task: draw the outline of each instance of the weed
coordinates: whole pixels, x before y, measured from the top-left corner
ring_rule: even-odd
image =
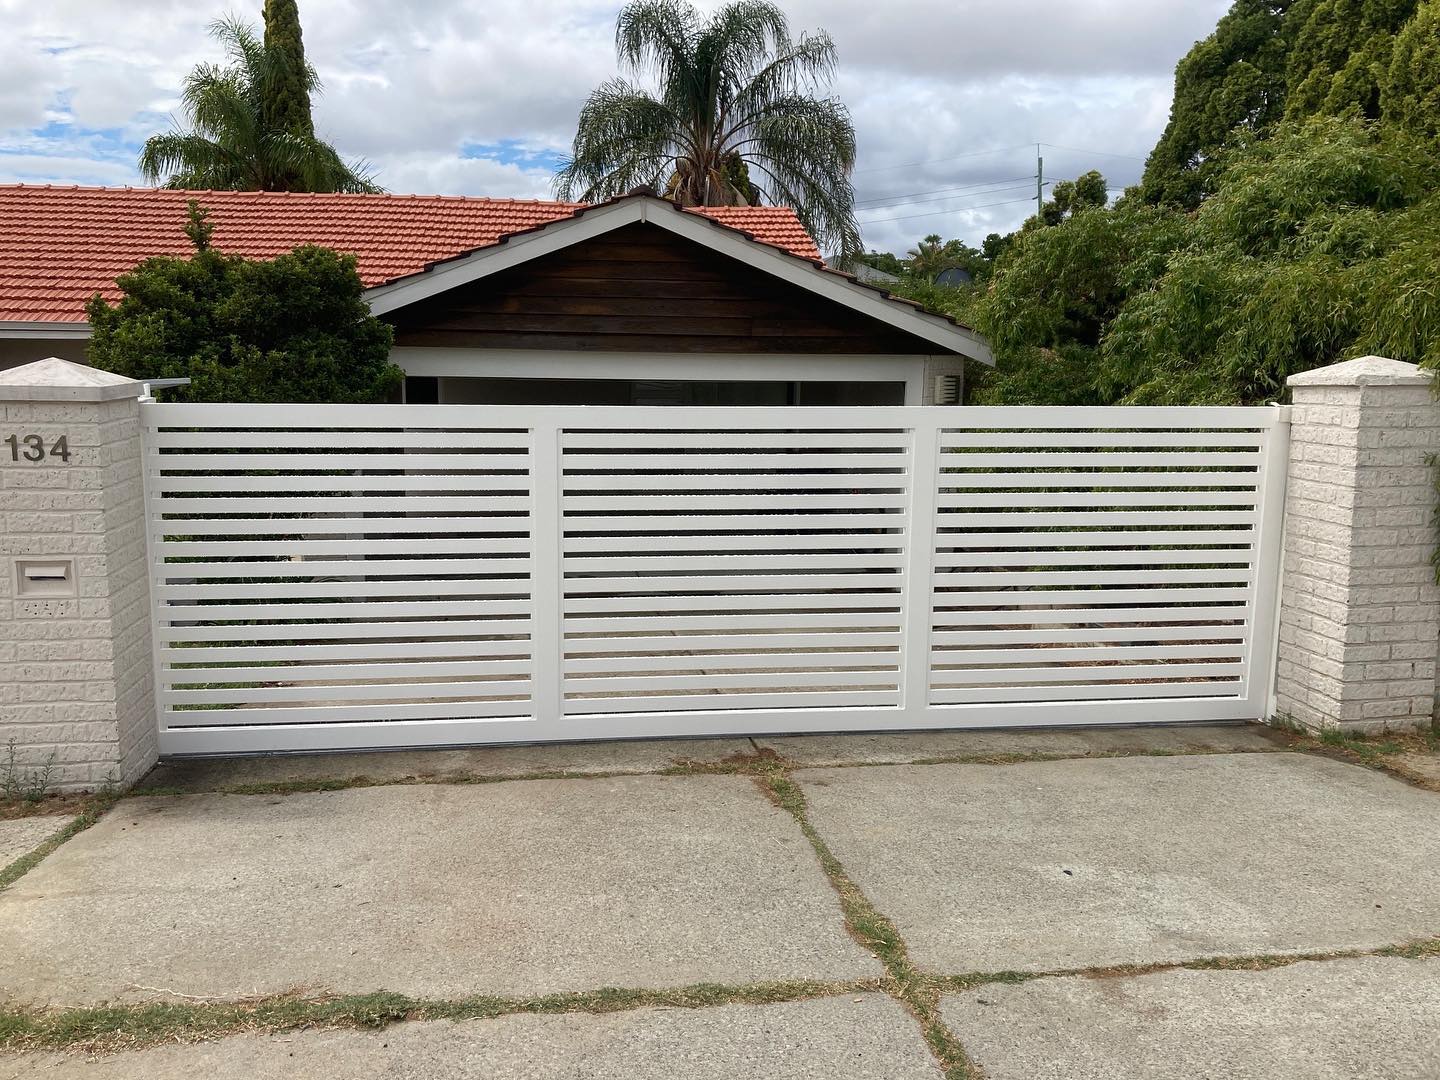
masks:
[[[50,790],[58,755],[52,751],[38,768],[32,770],[21,766],[18,756],[17,740],[13,737],[7,741],[5,761],[0,766],[0,798],[9,802],[20,801],[33,804],[41,801]]]
[[[783,772],[755,777],[762,790],[778,807],[790,813],[815,852],[825,874],[838,895],[848,931],[865,948],[878,958],[887,972],[885,989],[910,1011],[920,1025],[925,1040],[942,1067],[946,1080],[973,1080],[980,1075],[963,1048],[942,1021],[939,1011],[939,989],[913,965],[904,942],[894,924],[872,904],[849,876],[809,819],[803,790]]]
[[[610,1013],[648,1007],[695,1009],[734,1004],[771,1004],[879,990],[878,979],[841,982],[800,981],[730,986],[710,983],[658,990],[613,988],[522,998],[477,995],[458,999],[418,999],[390,992],[314,997],[291,993],[237,1002],[168,1002],[46,1011],[17,1008],[0,1011],[0,1046],[10,1050],[62,1050],[119,1051],[175,1041],[200,1041],[243,1032],[273,1033],[301,1029],[335,1028],[378,1029],[399,1021],[476,1020],[515,1014]]]
[[[115,803],[117,796],[106,797],[96,796],[86,802],[80,812],[66,825],[32,851],[0,869],[0,891],[6,889],[69,839],[93,825]]]
[[[1269,718],[1268,725],[1280,731],[1294,735],[1307,735],[1307,730],[1290,712],[1280,712]]]

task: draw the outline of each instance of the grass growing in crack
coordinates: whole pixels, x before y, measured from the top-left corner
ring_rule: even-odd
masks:
[[[1041,979],[1075,977],[1095,979],[1130,978],[1178,970],[1209,971],[1269,971],[1306,962],[1323,962],[1370,957],[1381,957],[1424,960],[1440,959],[1440,938],[1430,938],[1374,949],[1351,949],[1314,952],[1211,957],[1188,960],[1023,972],[1010,971],[973,973],[931,977],[931,984],[941,993],[962,992],[993,984],[1019,984]]]
[[[117,797],[110,791],[90,798],[73,819],[37,847],[0,870],[0,891],[6,889],[68,840],[96,823],[115,802]]]
[[[1286,714],[1272,719],[1271,726],[1284,733],[1292,750],[1317,754],[1361,765],[1387,774],[1416,787],[1432,791],[1440,791],[1440,782],[1406,769],[1403,762],[1395,760],[1403,754],[1440,754],[1440,722],[1421,732],[1394,733],[1382,736],[1365,736],[1334,727],[1317,733],[1308,730]]]
[[[668,766],[652,769],[624,769],[597,771],[543,770],[511,774],[486,774],[452,773],[432,775],[409,775],[377,778],[364,775],[253,782],[194,789],[181,786],[150,785],[132,788],[122,797],[175,797],[194,794],[258,795],[287,795],[374,787],[440,785],[458,786],[548,780],[606,779],[637,776],[761,775],[784,768],[789,764],[772,750],[764,749],[752,754],[739,754],[712,761],[681,759]]]
[[[1320,734],[1320,741],[1323,745],[1345,750],[1359,757],[1368,764],[1377,764],[1384,756],[1402,753],[1405,748],[1401,743],[1389,738],[1376,740],[1363,737],[1337,729],[1327,729]]]
[[[914,966],[905,944],[893,922],[876,909],[851,878],[810,821],[803,791],[790,777],[778,772],[755,777],[762,790],[776,805],[790,813],[815,852],[823,870],[838,895],[847,928],[853,937],[880,960],[887,973],[883,988],[903,1004],[919,1022],[925,1040],[942,1067],[947,1080],[974,1080],[980,1073],[963,1048],[940,1019],[938,987]]]
[[[0,1047],[9,1050],[81,1050],[91,1052],[112,1052],[176,1041],[201,1041],[242,1033],[266,1033],[325,1028],[378,1029],[400,1021],[479,1020],[521,1013],[554,1015],[576,1013],[604,1014],[650,1007],[697,1009],[726,1005],[774,1004],[879,990],[879,979],[841,982],[795,981],[732,986],[711,983],[656,990],[614,988],[522,998],[475,996],[456,999],[422,999],[389,992],[318,997],[289,994],[237,1002],[169,1002],[47,1011],[18,1009],[0,1010]]]

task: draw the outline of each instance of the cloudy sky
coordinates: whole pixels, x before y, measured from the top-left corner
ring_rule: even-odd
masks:
[[[901,253],[928,232],[978,243],[989,231],[1009,231],[1033,210],[1036,143],[1042,143],[1046,176],[1059,179],[1100,167],[1116,190],[1134,181],[1168,114],[1174,63],[1230,6],[1226,0],[785,0],[793,31],[824,27],[836,41],[842,66],[834,90],[854,113],[860,148],[855,182],[867,244]],[[300,0],[307,50],[326,87],[317,104],[317,128],[347,156],[368,159],[389,191],[547,197],[554,164],[569,145],[578,108],[589,89],[614,73],[613,22],[620,0]],[[259,21],[259,0],[0,0],[0,182],[134,185],[136,149],[147,135],[170,126],[182,77],[195,61],[217,57],[205,26],[228,11]]]

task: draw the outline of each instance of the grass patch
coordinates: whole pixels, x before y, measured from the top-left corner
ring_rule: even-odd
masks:
[[[1413,786],[1432,791],[1440,791],[1440,783],[1405,769],[1403,761],[1395,760],[1405,754],[1426,755],[1440,754],[1440,723],[1422,732],[1391,733],[1380,736],[1367,736],[1335,728],[1326,729],[1318,733],[1311,732],[1289,718],[1276,718],[1271,724],[1285,734],[1291,750],[1318,754],[1381,771]]]
[[[415,998],[393,993],[313,997],[289,994],[229,1003],[205,1002],[169,1002],[57,1010],[0,1009],[0,1047],[14,1051],[63,1051],[116,1052],[176,1041],[197,1042],[243,1033],[275,1033],[304,1029],[379,1029],[400,1021],[479,1020],[514,1014],[611,1013],[649,1007],[696,1009],[738,1004],[772,1004],[880,990],[879,979],[842,982],[795,981],[744,985],[698,984],[680,988],[651,990],[614,988],[522,998],[478,996],[449,1000]]]
[[[1320,734],[1320,742],[1328,747],[1341,749],[1360,758],[1368,764],[1376,764],[1385,756],[1398,754],[1405,752],[1405,745],[1391,737],[1374,738],[1357,735],[1338,729],[1327,729]]]
[[[6,889],[68,840],[96,823],[116,801],[116,795],[98,795],[90,797],[73,819],[37,847],[0,870],[0,891]]]
[[[980,1074],[961,1044],[944,1025],[939,1014],[939,989],[913,965],[900,933],[888,917],[876,909],[851,878],[810,821],[803,791],[788,775],[777,773],[755,778],[761,789],[777,806],[791,814],[815,852],[823,870],[838,895],[847,928],[854,939],[878,958],[886,970],[884,989],[903,1004],[917,1020],[928,1045],[941,1066],[947,1080],[975,1080]]]

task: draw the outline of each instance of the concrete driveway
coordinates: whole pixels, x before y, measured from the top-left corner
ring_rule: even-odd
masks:
[[[145,783],[156,793],[127,796],[0,891],[0,1077],[428,1078],[873,1078],[1216,1077],[1319,1078],[1440,1076],[1440,793],[1311,750],[1267,729],[1237,726],[1014,733],[961,733],[621,744],[205,762],[160,767]],[[0,822],[0,849],[13,856],[66,823]]]

